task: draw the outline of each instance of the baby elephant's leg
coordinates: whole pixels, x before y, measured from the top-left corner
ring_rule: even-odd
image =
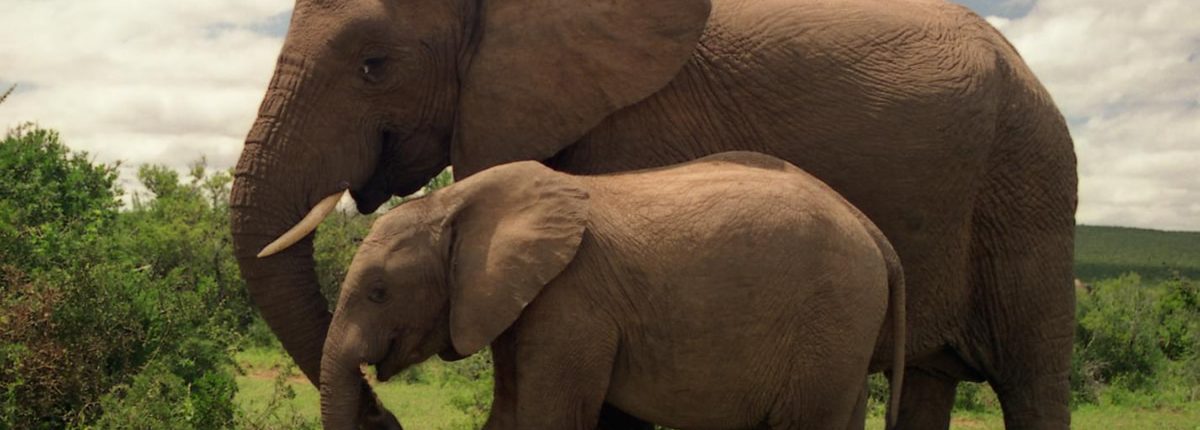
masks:
[[[846,428],[848,430],[861,430],[865,429],[869,389],[869,384],[864,384],[853,413],[851,420]]]
[[[522,430],[592,430],[596,428],[608,388],[616,350],[616,331],[591,325],[539,318],[539,309],[528,309],[507,338],[513,343],[512,348],[516,400],[511,405],[515,428]]]

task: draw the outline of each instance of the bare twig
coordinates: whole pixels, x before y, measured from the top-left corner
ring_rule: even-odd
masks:
[[[16,87],[16,84],[12,84],[8,90],[3,93],[3,95],[0,95],[0,103],[3,103],[8,96],[12,93],[13,93]]]

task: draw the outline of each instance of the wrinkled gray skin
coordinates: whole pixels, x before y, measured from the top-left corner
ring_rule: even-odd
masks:
[[[1009,428],[1068,428],[1069,369],[1074,316],[1071,269],[1077,165],[1065,123],[1048,95],[1010,45],[981,18],[958,6],[935,0],[684,0],[588,2],[577,0],[298,0],[278,66],[235,172],[231,220],[237,257],[253,301],[309,379],[316,382],[330,313],[315,280],[311,236],[279,254],[261,260],[254,255],[326,196],[349,187],[361,211],[371,211],[390,196],[413,192],[450,162],[460,179],[490,166],[517,160],[541,160],[555,169],[575,173],[602,173],[668,165],[727,150],[753,150],[778,156],[818,176],[862,210],[886,233],[904,262],[909,288],[909,367],[900,427],[923,429],[947,428],[958,380],[988,380],[996,390]],[[387,416],[367,401],[363,414]]]
[[[667,168],[597,177],[570,176],[530,161],[499,165],[424,198],[395,207],[375,223],[349,269],[324,349],[321,388],[322,418],[326,429],[354,429],[362,391],[360,363],[375,363],[381,381],[438,353],[448,357],[468,356],[491,344],[495,360],[496,392],[486,430],[593,430],[605,401],[642,418],[674,428],[849,429],[864,426],[868,367],[903,367],[903,350],[892,350],[897,338],[903,346],[903,275],[898,258],[879,229],[821,181],[776,158],[749,152],[728,152]],[[877,349],[888,353],[871,359]]]

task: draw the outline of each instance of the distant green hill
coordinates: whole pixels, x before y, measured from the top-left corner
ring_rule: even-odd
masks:
[[[1163,279],[1172,277],[1175,272],[1192,279],[1200,279],[1200,232],[1176,232],[1120,227],[1080,226],[1076,230],[1075,255],[1075,267],[1076,277],[1088,281],[1110,278],[1129,272],[1136,272],[1146,279]]]

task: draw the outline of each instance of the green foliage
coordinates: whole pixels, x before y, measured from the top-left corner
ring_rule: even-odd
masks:
[[[955,410],[961,411],[982,412],[999,409],[999,401],[995,393],[988,383],[963,382],[958,384],[954,406]]]
[[[1159,347],[1168,359],[1177,361],[1200,356],[1200,284],[1182,279],[1175,279],[1162,283],[1160,297],[1158,301],[1158,331]]]
[[[0,148],[0,300],[6,311],[0,321],[0,404],[2,428],[120,427],[124,428],[224,428],[232,422],[234,385],[228,348],[252,317],[230,253],[227,223],[227,172],[207,173],[202,161],[193,166],[190,182],[184,183],[174,172],[162,167],[143,166],[138,176],[157,197],[149,200],[136,195],[131,210],[118,211],[120,191],[115,188],[115,167],[92,164],[85,154],[70,153],[55,132],[28,125],[10,131]]]
[[[442,380],[441,385],[453,384],[462,388],[450,400],[452,406],[462,412],[466,418],[450,422],[450,428],[481,428],[486,421],[489,413],[493,397],[493,365],[490,350],[486,350],[461,360],[447,364],[449,371]]]
[[[1097,283],[1091,292],[1078,292],[1076,346],[1072,371],[1072,388],[1078,402],[1120,401],[1128,393],[1148,393],[1165,400],[1196,400],[1196,390],[1174,388],[1191,387],[1200,379],[1200,352],[1200,308],[1197,304],[1197,286],[1191,281],[1178,279],[1155,285],[1146,283],[1135,273]]]
[[[1200,280],[1200,232],[1171,232],[1121,227],[1077,226],[1075,245],[1075,276],[1087,282],[1117,277],[1130,272],[1137,273],[1147,280],[1168,280],[1180,275]]]
[[[129,385],[123,384],[117,385],[100,400],[103,413],[96,421],[94,427],[102,429],[140,429],[163,428],[207,430],[228,428],[234,423],[235,409],[229,400],[236,394],[237,387],[230,373],[206,373],[189,383],[172,370],[170,365],[160,361],[154,361],[145,366]]]
[[[61,141],[58,133],[27,123],[10,130],[0,144],[0,262],[29,271],[71,263],[73,259],[90,257],[87,252],[93,249],[117,214],[119,191],[115,190],[116,167],[90,163],[86,153],[71,153]]]
[[[1141,284],[1141,279],[1136,275],[1128,275],[1117,279],[1098,283],[1092,293],[1078,299],[1078,355],[1088,365],[1088,374],[1100,381],[1111,382],[1120,382],[1129,388],[1144,388],[1165,356],[1158,346],[1156,308],[1151,292]]]

